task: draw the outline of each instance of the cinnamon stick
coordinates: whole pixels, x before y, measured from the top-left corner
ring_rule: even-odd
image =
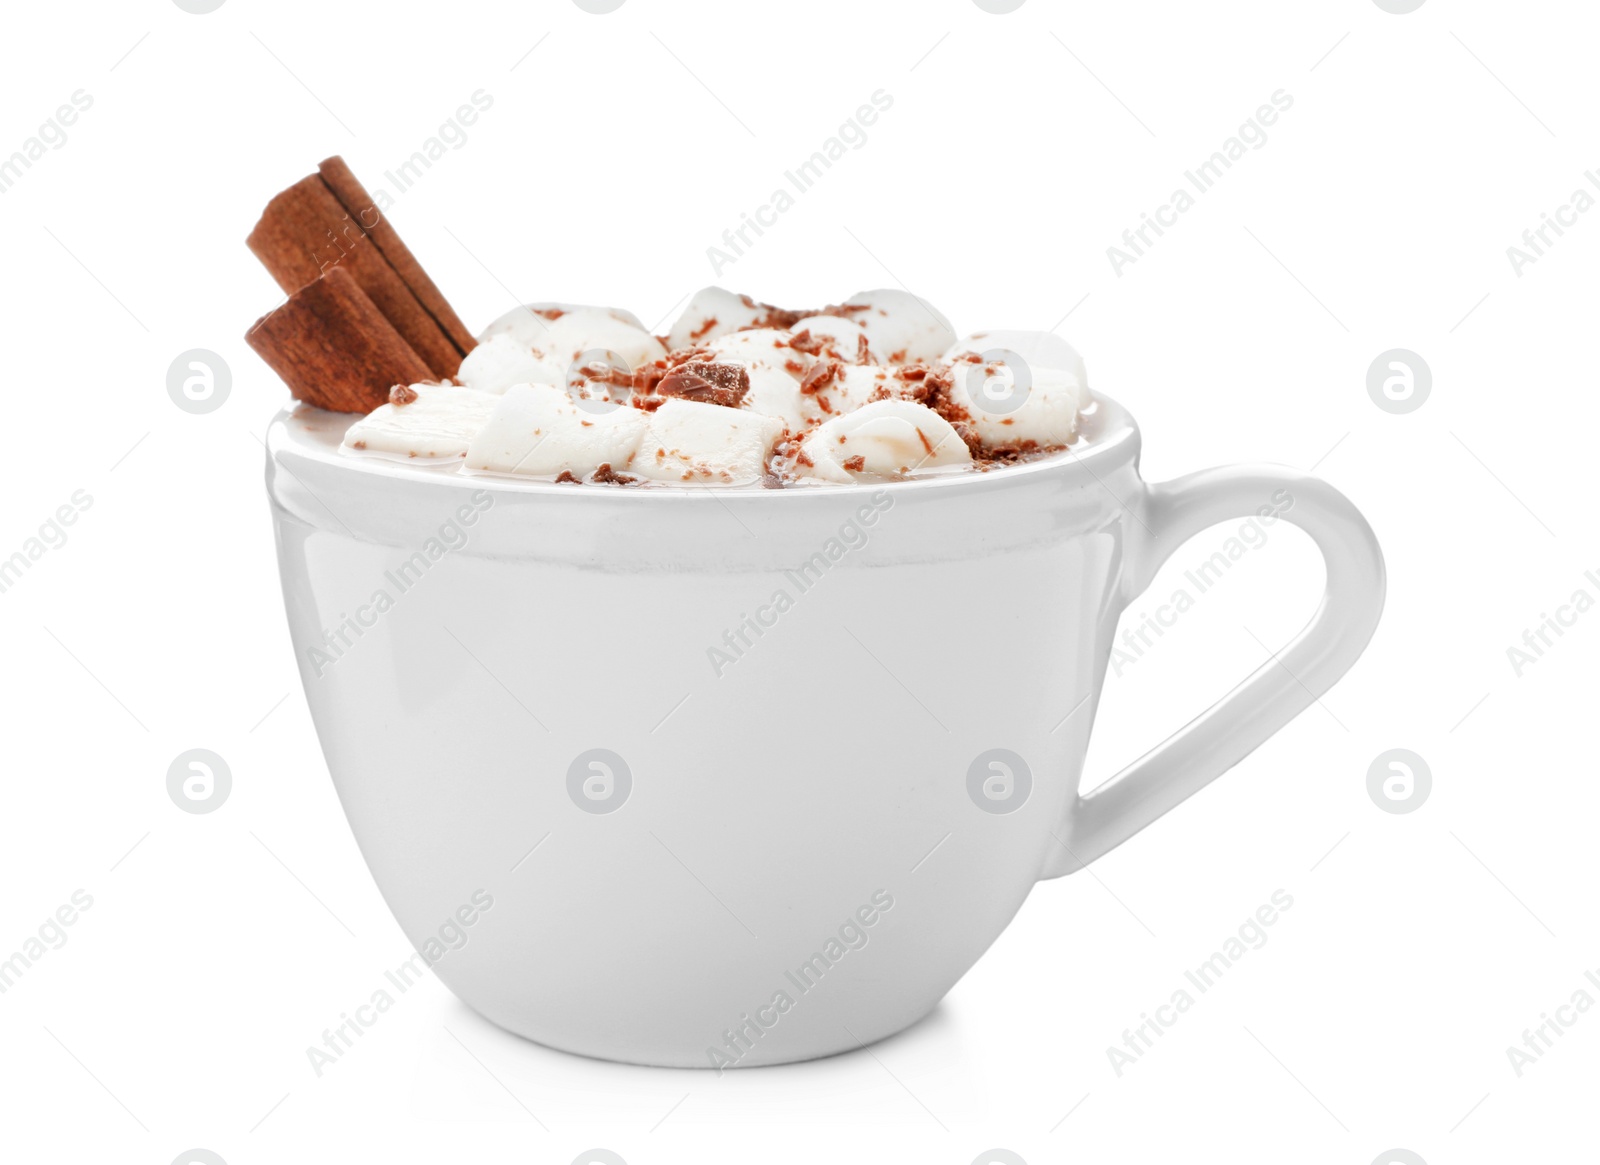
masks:
[[[330,266],[317,278],[294,291],[284,305],[258,320],[246,335],[247,342],[286,383],[297,400],[332,411],[365,413],[387,402],[390,386],[436,379],[436,375],[367,294],[347,263]]]
[[[323,162],[323,172],[308,176],[273,198],[246,242],[287,294],[294,294],[337,266],[345,269],[384,319],[430,370],[429,380],[453,377],[465,352],[474,346],[463,325],[360,184],[339,157]]]
[[[435,320],[463,356],[476,346],[476,340],[378,207],[374,200],[340,156],[335,155],[319,163],[319,174],[350,215],[366,227],[371,237],[394,269],[424,308]]]

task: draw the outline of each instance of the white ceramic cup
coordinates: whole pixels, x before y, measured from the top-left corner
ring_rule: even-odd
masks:
[[[497,1025],[557,1049],[640,1064],[726,1067],[782,1063],[853,1049],[902,1030],[928,1013],[1003,930],[1036,881],[1072,872],[1119,844],[1232,766],[1328,689],[1359,656],[1378,622],[1385,588],[1382,556],[1371,529],[1346,498],[1316,478],[1278,467],[1218,468],[1152,487],[1138,477],[1139,432],[1121,407],[1101,397],[1078,450],[1003,470],[889,484],[784,489],[599,487],[466,476],[339,454],[344,418],[304,411],[280,415],[268,436],[268,478],[291,635],[327,763],[364,858],[407,937],[459,999]],[[1327,561],[1327,595],[1303,633],[1222,700],[1145,757],[1084,796],[1078,778],[1119,615],[1177,546],[1207,526],[1268,511],[1306,530]]]

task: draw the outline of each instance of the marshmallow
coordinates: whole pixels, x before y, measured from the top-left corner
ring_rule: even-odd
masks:
[[[730,333],[749,327],[766,318],[770,310],[769,306],[759,304],[750,297],[715,287],[708,287],[697,291],[668,333],[667,344],[673,350],[705,344]]]
[[[550,323],[552,338],[545,353],[559,359],[563,358],[570,363],[584,353],[614,352],[626,362],[630,371],[666,355],[667,351],[660,341],[627,313],[620,313],[602,308],[579,308],[568,312]]]
[[[825,391],[835,414],[844,414],[860,408],[881,394],[897,398],[904,393],[905,384],[893,376],[891,369],[883,365],[843,365],[834,380]]]
[[[1083,360],[1068,343],[1052,333],[1012,331],[979,332],[957,343],[944,353],[952,373],[951,400],[968,411],[974,431],[985,448],[1033,442],[1042,447],[1070,444],[1075,435],[1079,410],[1087,403]],[[1011,353],[982,364],[963,358],[966,353]]]
[[[472,437],[483,425],[500,401],[496,395],[455,386],[419,383],[408,387],[398,386],[391,390],[391,403],[383,404],[347,429],[343,446],[350,450],[423,460],[452,460],[462,458]]]
[[[528,350],[540,370],[534,383],[563,383],[582,380],[574,366],[581,356],[585,364],[601,360],[602,353],[611,352],[631,371],[666,355],[666,348],[630,313],[617,309],[581,305],[537,304],[514,309],[493,322],[480,336],[481,346],[502,337],[510,337],[500,344],[512,343]],[[559,369],[559,376],[548,380],[548,368]],[[488,354],[483,360],[491,362],[499,358]],[[478,374],[475,366],[469,372]]]
[[[545,340],[550,334],[549,328],[552,318],[573,310],[587,310],[586,305],[538,303],[515,307],[491,322],[479,335],[479,341],[484,342],[500,335],[507,335],[522,345],[532,348],[537,345],[543,350]]]
[[[741,409],[671,398],[647,416],[647,426],[629,472],[661,481],[725,484],[750,484],[760,481],[773,446],[784,430],[782,420]]]
[[[802,442],[802,452],[811,462],[810,475],[826,481],[848,484],[862,477],[870,479],[897,476],[940,467],[972,464],[970,452],[962,438],[947,421],[928,407],[904,400],[893,399],[873,402],[820,425]]]
[[[1053,332],[1010,330],[989,330],[970,334],[950,346],[942,355],[943,360],[951,362],[966,354],[978,354],[997,349],[1017,352],[1032,368],[1046,368],[1062,370],[1072,374],[1082,389],[1088,385],[1084,359],[1069,342]]]
[[[579,408],[566,389],[549,385],[527,384],[509,388],[467,449],[465,464],[468,469],[514,475],[553,476],[565,472],[584,477],[605,463],[621,473],[635,455],[646,428],[646,414],[628,405],[597,414]]]
[[[720,362],[740,362],[747,367],[765,367],[784,371],[798,381],[813,362],[815,358],[789,347],[794,334],[786,329],[760,328],[740,331],[719,338],[702,346],[715,354],[714,358]]]
[[[563,367],[535,356],[530,347],[508,332],[500,332],[482,341],[464,358],[455,378],[474,390],[498,394],[515,384],[536,383],[558,385],[564,382],[566,371]]]
[[[547,317],[570,313],[597,312],[604,313],[639,330],[646,330],[642,322],[636,314],[622,308],[602,305],[596,306],[553,301],[544,301],[526,305],[529,310]]]
[[[894,289],[879,289],[859,293],[845,301],[845,307],[858,306],[867,309],[848,314],[865,332],[874,362],[896,364],[935,359],[956,340],[955,332],[947,319],[924,300],[908,292]]]

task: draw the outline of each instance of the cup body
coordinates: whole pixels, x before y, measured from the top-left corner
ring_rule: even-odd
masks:
[[[267,473],[291,637],[328,767],[367,865],[406,936],[451,990],[493,1023],[554,1048],[631,1063],[702,1067],[782,1063],[853,1049],[901,1030],[928,1013],[1006,927],[1063,837],[1124,592],[1131,505],[1139,495],[1137,429],[1114,402],[1098,401],[1083,450],[986,474],[882,485],[787,490],[608,488],[464,477],[338,455],[326,414],[286,413],[272,425]]]

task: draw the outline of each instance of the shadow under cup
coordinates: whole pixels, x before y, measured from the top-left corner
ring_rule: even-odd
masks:
[[[267,474],[292,641],[328,767],[367,865],[424,966],[490,1022],[554,1048],[632,1063],[700,1067],[783,1063],[853,1049],[904,1029],[929,1012],[1002,931],[1041,875],[1062,872],[1082,760],[1118,614],[1142,585],[1124,567],[1139,521],[1119,499],[1140,499],[1137,429],[1118,405],[1101,399],[1075,451],[988,473],[898,483],[809,489],[609,488],[474,477],[339,455],[343,419],[307,411],[281,414],[270,430]]]

